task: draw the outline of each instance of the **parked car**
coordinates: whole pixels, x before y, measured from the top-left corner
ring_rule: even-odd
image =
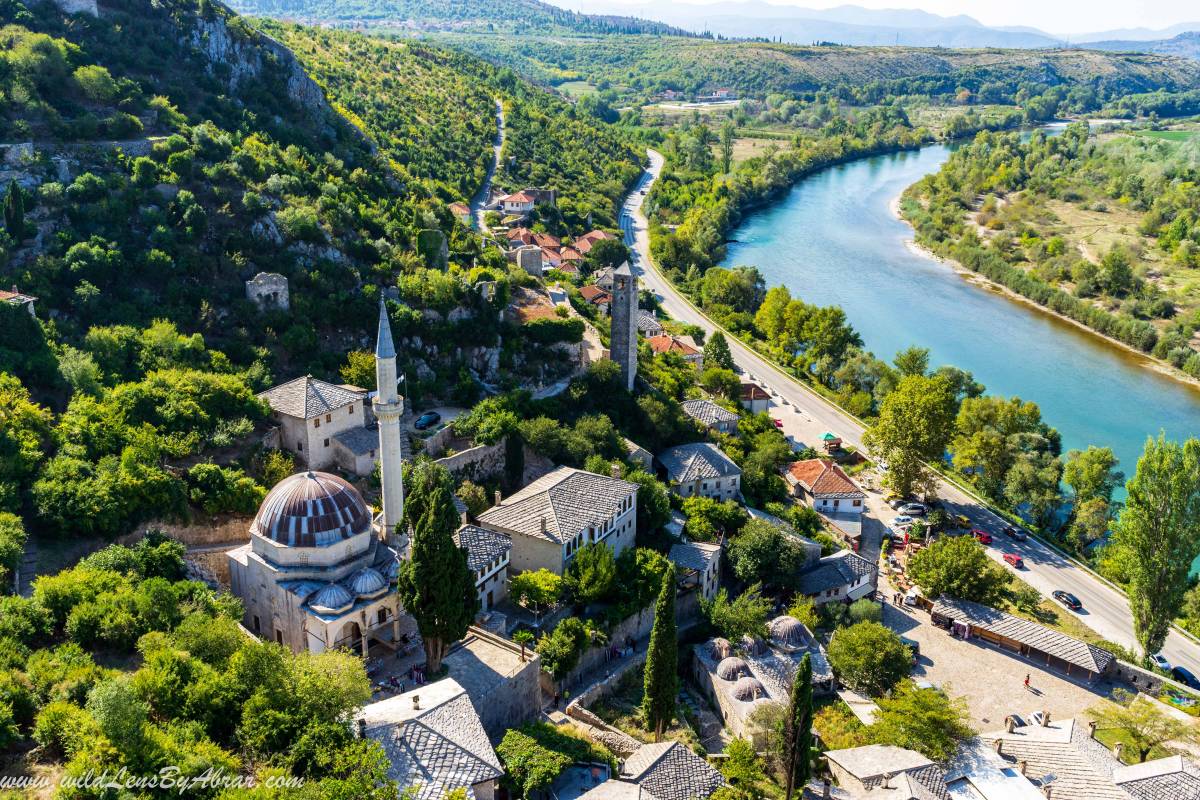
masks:
[[[1025,541],[1027,538],[1027,534],[1023,531],[1013,526],[1010,525],[1003,528],[1003,533],[1010,538],[1012,538],[1017,541]]]
[[[1171,675],[1175,680],[1188,686],[1194,689],[1200,689],[1200,682],[1192,672],[1184,667],[1180,666],[1176,666],[1171,669]]]
[[[892,508],[897,510],[903,506],[911,503],[908,499],[900,495],[894,493],[890,493],[885,498],[885,502]]]
[[[900,507],[898,511],[902,514],[913,516],[924,516],[928,510],[925,505],[918,503],[909,503]]]
[[[1018,554],[1012,552],[1003,554],[1003,560],[1016,569],[1023,569],[1024,565],[1022,557]]]
[[[1063,590],[1056,590],[1052,592],[1052,597],[1067,608],[1074,611],[1078,611],[1082,609],[1082,603],[1072,594]]]
[[[913,517],[901,514],[894,518],[891,522],[893,527],[901,525],[911,524],[916,521]]]
[[[426,430],[441,421],[441,416],[438,412],[430,411],[421,415],[414,423],[414,428],[418,430]]]
[[[967,516],[960,514],[951,517],[951,522],[959,528],[970,528],[971,522]]]
[[[783,423],[782,419],[777,418],[773,418],[773,422],[774,424],[777,428],[781,428],[783,427]]]
[[[901,636],[899,638],[903,645],[905,645],[910,651],[914,661],[918,659],[920,655],[920,647],[919,642],[909,638]]]
[[[987,545],[992,544],[993,540],[991,534],[984,530],[976,528],[971,530],[971,535],[982,544]]]
[[[1171,672],[1172,666],[1162,653],[1155,653],[1149,657],[1149,660],[1154,667],[1167,672]]]

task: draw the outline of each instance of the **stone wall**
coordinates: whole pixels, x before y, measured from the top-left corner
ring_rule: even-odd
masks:
[[[187,524],[154,521],[141,526],[137,532],[126,535],[117,539],[118,544],[130,545],[137,542],[150,530],[158,530],[168,537],[180,542],[189,547],[204,547],[229,543],[231,547],[249,542],[249,531],[252,520],[249,516],[230,515],[197,520]]]

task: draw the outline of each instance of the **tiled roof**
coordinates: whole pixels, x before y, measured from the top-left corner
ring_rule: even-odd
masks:
[[[355,427],[337,434],[333,438],[356,456],[370,455],[379,448],[379,435],[377,430],[360,427]]]
[[[1179,754],[1134,765],[1119,767],[1113,771],[1113,782],[1137,800],[1200,800],[1200,768]]]
[[[468,567],[473,571],[481,570],[497,558],[509,552],[512,546],[511,537],[500,532],[489,530],[473,525],[462,525],[453,536],[456,545],[467,550],[468,556]]]
[[[658,800],[704,800],[725,784],[724,777],[705,760],[677,742],[671,741],[642,746],[626,760],[621,775],[623,779],[635,782]]]
[[[769,400],[770,396],[768,393],[755,383],[747,382],[741,384],[741,396],[743,400],[755,401],[758,400]]]
[[[20,304],[36,301],[36,297],[24,294],[16,291],[16,287],[13,287],[13,291],[0,290],[0,301],[5,301]]]
[[[714,559],[718,559],[721,549],[720,545],[698,542],[683,542],[685,543],[674,544],[669,552],[669,560],[681,568],[701,572],[705,571]]]
[[[667,471],[670,479],[684,484],[699,480],[741,475],[741,469],[718,448],[710,443],[705,442],[677,446],[660,453],[658,459]]]
[[[501,198],[501,202],[520,203],[529,203],[534,202],[536,198],[532,195],[525,191],[521,191]]]
[[[470,786],[501,777],[503,770],[465,690],[452,679],[446,679],[364,707],[357,716],[366,722],[366,734],[381,744],[390,762],[388,775],[402,787],[420,786],[416,797],[420,800],[437,800],[454,788],[466,788],[470,796]],[[413,709],[413,695],[420,697],[421,710]]]
[[[981,734],[980,740],[990,743],[1002,739],[1002,756],[1012,763],[1023,761],[1027,763],[1026,776],[1044,786],[1053,786],[1053,800],[1129,800],[1129,796],[1114,783],[1114,774],[1123,765],[1102,744],[1090,737],[1087,726],[1070,718],[1045,726],[1031,725],[1015,728],[1011,734],[1006,731]],[[1166,800],[1158,795],[1154,800]]]
[[[851,585],[864,576],[872,576],[877,568],[867,560],[849,550],[845,550],[820,559],[816,568],[801,575],[799,579],[798,592],[807,595],[817,594],[833,588]]]
[[[645,309],[639,309],[637,314],[636,323],[638,330],[644,332],[656,332],[661,333],[662,329],[661,323],[652,311]]]
[[[273,410],[281,414],[308,420],[341,408],[353,403],[365,400],[366,393],[359,389],[333,384],[308,376],[304,376],[264,391],[257,396],[267,401]]]
[[[611,295],[605,290],[595,285],[587,285],[580,288],[580,293],[584,300],[592,304],[611,303],[612,299]]]
[[[584,260],[583,254],[573,247],[565,246],[560,249],[560,254],[563,261],[580,261]]]
[[[825,757],[870,788],[886,775],[930,766],[934,763],[921,753],[892,745],[873,744],[852,748],[827,751]]]
[[[655,335],[647,338],[647,342],[655,353],[676,353],[686,357],[692,357],[699,355],[700,351],[687,344],[676,337],[668,335]]]
[[[823,459],[812,459],[790,463],[786,475],[802,486],[816,497],[846,499],[862,499],[866,496],[836,463]]]
[[[480,523],[559,543],[565,543],[591,526],[600,526],[620,513],[622,501],[636,493],[637,485],[623,480],[567,467],[559,467],[478,516]]]
[[[512,228],[506,233],[506,237],[510,242],[515,241],[520,241],[524,244],[531,244],[534,240],[532,231],[524,226]]]
[[[584,254],[588,253],[592,247],[597,241],[617,238],[613,235],[599,230],[593,230],[575,239],[573,244],[578,251]]]
[[[957,621],[961,621],[1023,644],[1077,666],[1096,673],[1103,673],[1116,658],[1111,652],[1038,624],[980,604],[943,596],[935,602],[932,613]]]
[[[738,420],[738,415],[720,406],[711,400],[705,399],[695,399],[682,402],[681,407],[685,414],[708,427],[725,422],[733,422]]]

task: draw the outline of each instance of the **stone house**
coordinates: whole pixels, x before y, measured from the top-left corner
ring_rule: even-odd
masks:
[[[378,434],[373,429],[374,419],[369,407],[369,392],[353,386],[325,382],[309,375],[298,378],[270,389],[258,395],[270,405],[272,418],[279,424],[279,447],[293,453],[312,470],[325,469],[333,465],[358,475],[368,475],[373,471],[378,449]]]
[[[699,367],[704,359],[701,351],[679,337],[663,334],[649,337],[646,340],[655,354],[662,354],[671,353],[679,355],[684,361],[694,366]]]
[[[817,511],[826,514],[839,514],[861,515],[865,507],[866,495],[842,469],[839,465],[828,459],[811,459],[791,463],[784,472],[784,478],[795,497],[804,501]]]
[[[866,559],[849,550],[843,550],[832,555],[820,558],[816,565],[800,575],[796,592],[810,598],[817,605],[831,602],[850,602],[871,595],[877,587],[878,568]]]
[[[662,335],[664,331],[663,327],[654,312],[646,309],[639,309],[637,319],[637,326],[639,333],[645,337],[650,337]]]
[[[593,284],[591,285],[586,285],[580,288],[580,294],[584,301],[598,309],[602,315],[607,316],[612,302],[612,297],[609,292]]]
[[[672,545],[667,558],[677,566],[679,587],[683,590],[697,590],[702,598],[710,601],[716,594],[720,583],[721,545],[702,542],[686,541]]]
[[[755,414],[768,411],[770,404],[770,395],[756,383],[744,381],[741,385],[741,404],[750,413]]]
[[[662,452],[657,457],[672,491],[685,498],[698,495],[720,500],[737,500],[740,496],[741,469],[719,449],[711,443],[704,442],[677,446]]]
[[[36,316],[35,311],[35,303],[38,298],[19,292],[17,286],[13,285],[10,291],[0,290],[0,301],[11,305],[25,308],[31,316]]]
[[[637,484],[568,467],[559,467],[507,498],[500,500],[477,518],[480,527],[509,535],[512,540],[510,567],[517,572],[544,568],[561,575],[578,549],[587,543],[604,542],[618,555],[633,544],[636,531]]]
[[[262,310],[277,310],[288,311],[290,306],[289,281],[284,275],[277,273],[258,272],[252,279],[245,281],[245,289],[247,298],[253,302]]]
[[[503,214],[524,218],[532,212],[536,203],[535,197],[526,190],[501,197],[499,207]]]
[[[512,545],[511,537],[503,533],[467,524],[464,513],[463,525],[454,533],[454,541],[457,546],[467,551],[468,565],[474,576],[479,602],[479,611],[485,613],[490,611],[508,595],[508,570]]]
[[[739,419],[739,415],[722,407],[710,399],[695,399],[686,401],[681,404],[683,412],[710,431],[727,434],[736,433]]]
[[[658,743],[645,744],[626,759],[620,770],[620,781],[635,784],[641,789],[641,796],[658,800],[704,800],[726,784],[724,777],[703,758],[681,743],[673,741],[666,741]]]

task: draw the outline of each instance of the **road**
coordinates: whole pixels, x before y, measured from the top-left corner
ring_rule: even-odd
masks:
[[[491,188],[495,174],[498,168],[502,150],[505,142],[506,132],[505,118],[502,101],[497,97],[495,105],[497,132],[493,145],[493,160],[489,166],[485,180],[470,205],[472,219],[476,230],[483,232],[488,230],[484,220],[485,212],[484,206]]]
[[[1002,560],[1003,552],[1020,553],[1026,568],[1015,572],[1045,596],[1058,589],[1073,593],[1084,605],[1078,619],[1102,637],[1137,651],[1128,601],[1123,593],[1047,545],[1031,537],[1020,543],[1000,533],[1008,523],[959,488],[942,480],[937,491],[950,514],[966,514],[974,526],[994,534],[994,545],[987,547],[990,556],[1005,569],[1012,569]],[[772,395],[771,415],[783,420],[785,432],[812,445],[821,432],[830,431],[863,452],[864,425],[758,355],[733,336],[726,334],[736,365]],[[666,280],[649,258],[648,224],[640,206],[663,165],[662,155],[650,150],[650,163],[622,207],[620,224],[631,252],[631,265],[645,287],[656,294],[664,310],[676,320],[699,326],[711,334],[716,324],[694,306]],[[1200,676],[1200,646],[1176,630],[1172,630],[1162,652],[1172,664],[1183,665]]]

